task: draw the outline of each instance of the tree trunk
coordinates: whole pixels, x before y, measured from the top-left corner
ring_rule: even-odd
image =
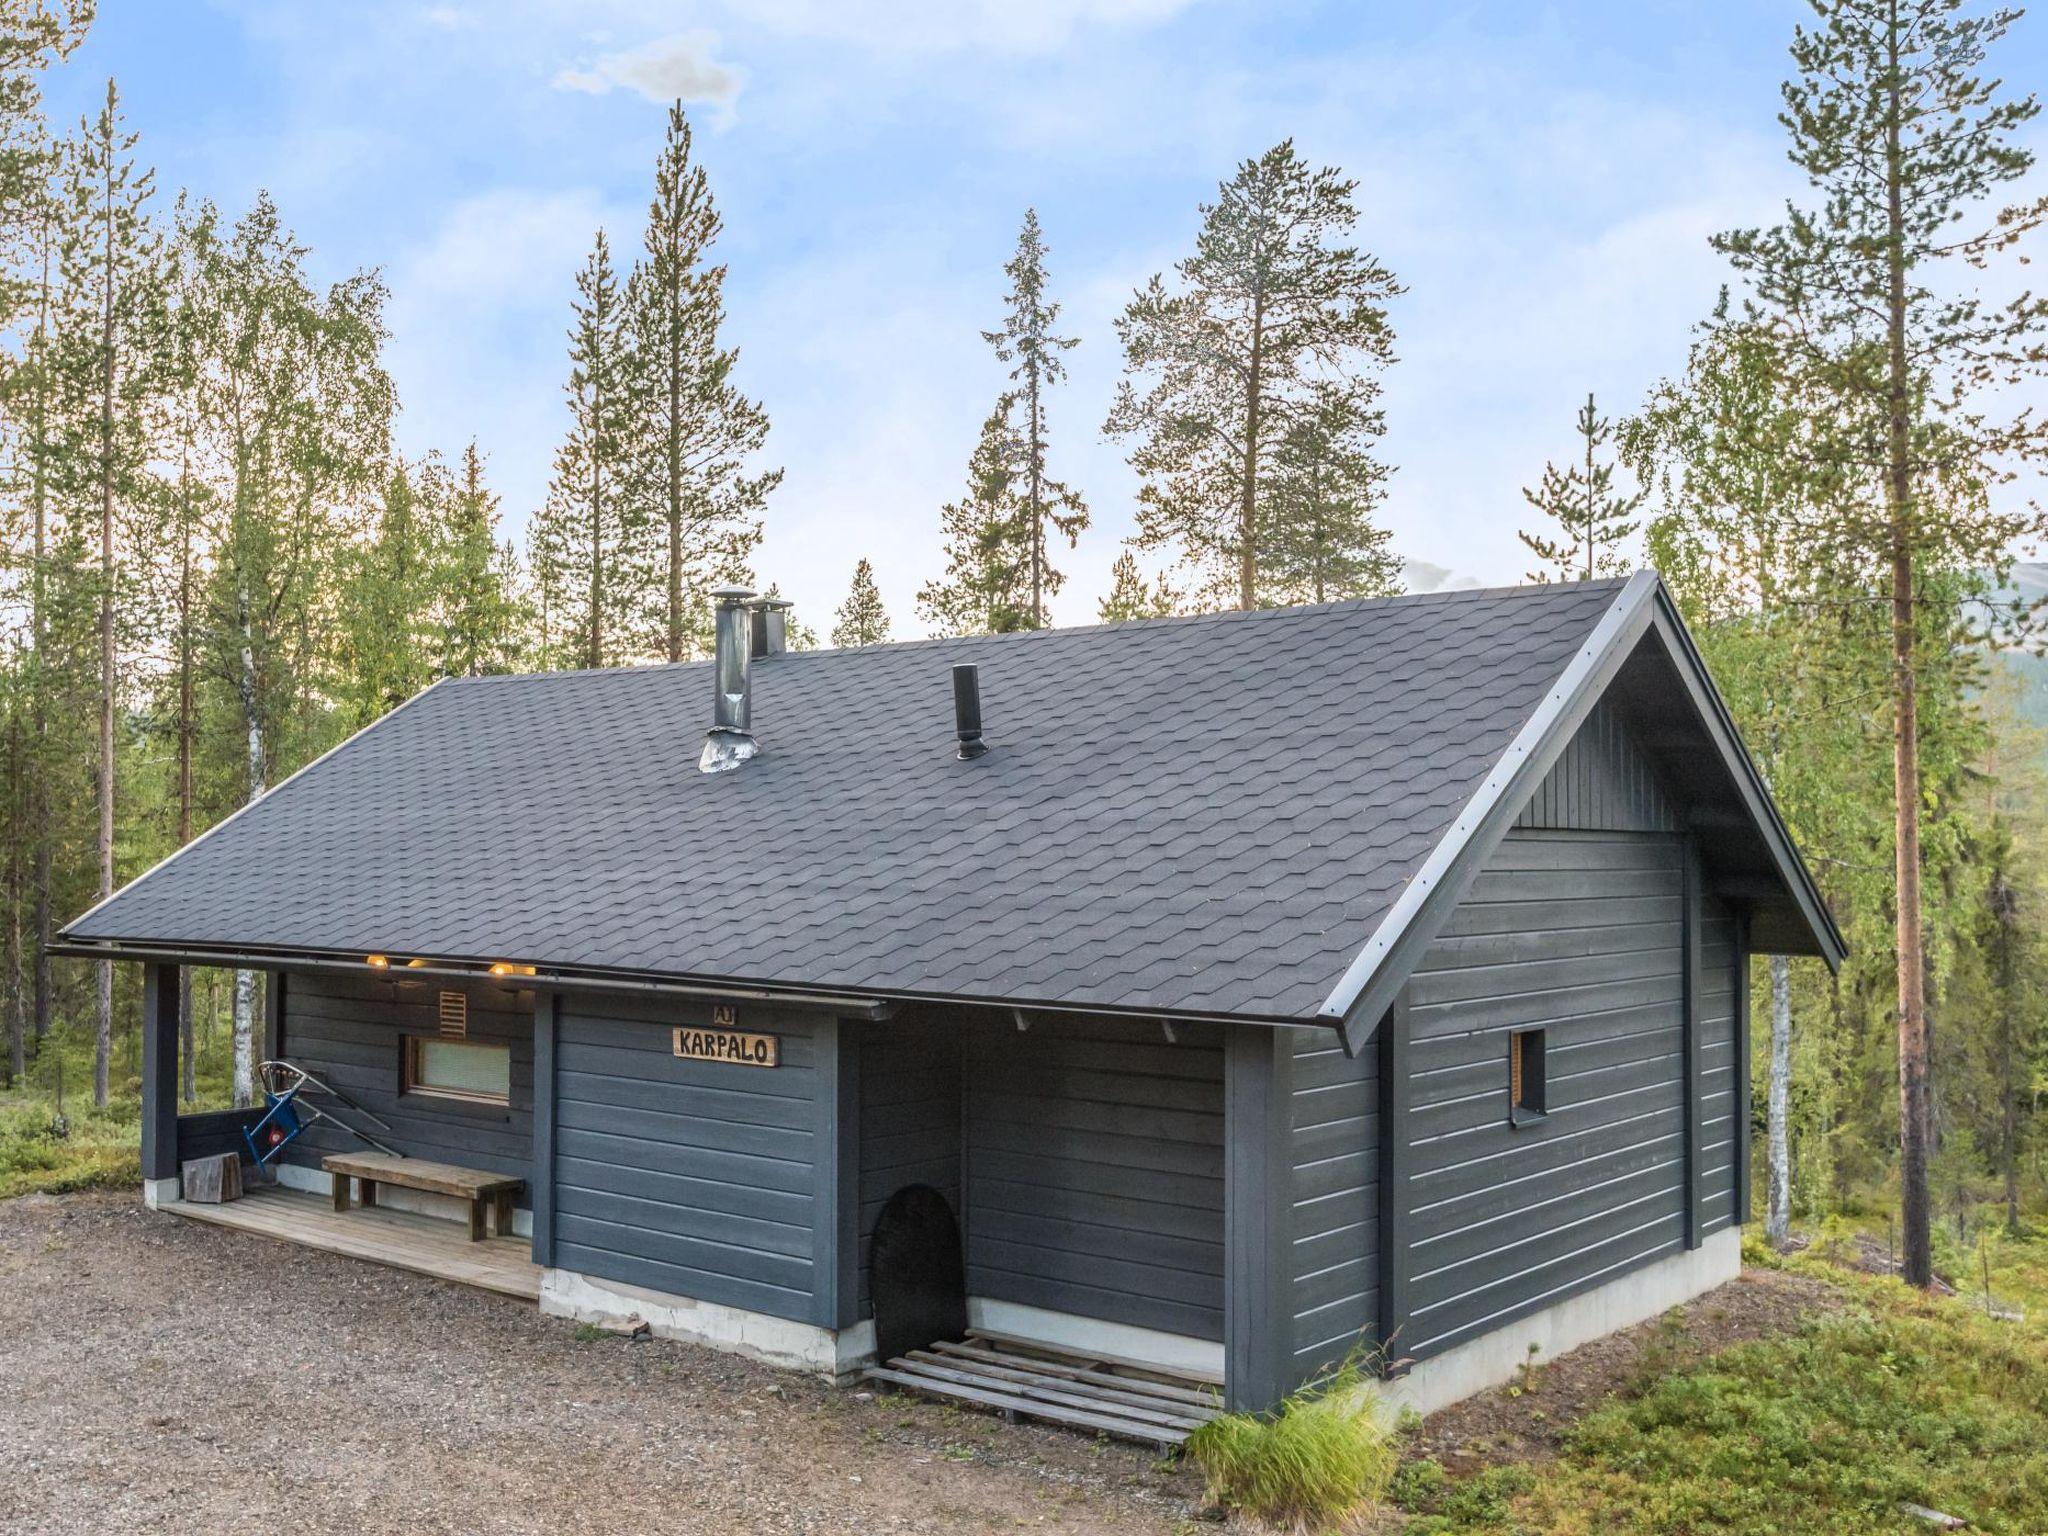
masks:
[[[195,691],[192,634],[193,576],[193,549],[188,446],[181,461],[180,504],[179,628],[178,635],[179,699],[177,733],[178,771],[177,843],[181,848],[191,841],[194,816],[194,777]],[[184,1102],[196,1103],[195,1060],[192,1011],[191,967],[180,967],[178,1003]]]
[[[112,203],[113,147],[109,142],[103,229],[103,296],[101,321],[100,486],[101,589],[99,595],[100,701],[97,853],[98,857],[98,898],[104,902],[114,890],[115,706],[116,670],[114,611],[115,591],[113,428],[115,379],[114,332],[115,277]],[[102,1109],[108,1104],[114,982],[112,962],[103,960],[96,965],[94,1103]]]
[[[1239,515],[1240,563],[1239,582],[1239,608],[1245,612],[1255,608],[1257,567],[1255,546],[1260,432],[1262,424],[1263,296],[1254,301],[1247,406],[1246,430]]]
[[[246,586],[237,592],[241,625],[240,665],[237,682],[247,733],[247,803],[252,803],[265,794],[267,769],[249,601]],[[238,1109],[254,1103],[255,972],[246,970],[236,971],[233,1010],[233,1103]]]
[[[1788,1239],[1791,1199],[1789,1132],[1789,1107],[1791,1024],[1790,971],[1789,957],[1774,954],[1769,961],[1771,984],[1771,1046],[1767,1111],[1769,1193],[1765,1235],[1774,1245],[1783,1246]]]
[[[32,705],[35,764],[30,791],[34,846],[32,865],[33,903],[32,1016],[37,1055],[51,1025],[53,992],[49,950],[53,929],[52,898],[53,858],[48,777],[46,700],[48,657],[46,575],[48,520],[47,432],[48,368],[47,326],[50,301],[49,232],[46,214],[41,229],[41,262],[32,425],[31,497],[33,530],[32,629],[36,666]]]
[[[668,509],[668,613],[667,659],[672,663],[684,660],[682,569],[682,514],[681,429],[680,418],[682,365],[680,347],[680,319],[672,307],[666,318],[670,341],[667,378],[669,415],[666,428]]]
[[[1034,349],[1026,358],[1029,435],[1028,493],[1032,618],[1032,627],[1039,630],[1045,627],[1043,595],[1043,527],[1041,438],[1038,354]]]
[[[1900,1106],[1902,1279],[1923,1289],[1932,1282],[1928,1175],[1932,1132],[1931,1069],[1924,995],[1916,658],[1915,538],[1910,430],[1910,379],[1905,330],[1907,308],[1901,119],[1895,37],[1887,123],[1888,247],[1888,396],[1886,496],[1891,546],[1890,593],[1894,703],[1896,910]]]

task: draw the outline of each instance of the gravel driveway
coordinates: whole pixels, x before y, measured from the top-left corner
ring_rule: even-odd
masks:
[[[900,1399],[867,1397],[691,1346],[587,1338],[522,1302],[143,1210],[131,1193],[0,1202],[0,1530],[38,1533],[179,1532],[491,1533],[1047,1531],[1157,1534],[1185,1528],[1199,1487],[1190,1471],[1158,1467],[1149,1452]]]

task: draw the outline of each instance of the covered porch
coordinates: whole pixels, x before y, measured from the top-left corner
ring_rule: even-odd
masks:
[[[531,1301],[540,1297],[542,1269],[532,1262],[529,1242],[524,1238],[494,1236],[473,1242],[458,1222],[377,1206],[336,1211],[330,1198],[280,1186],[257,1186],[235,1201],[223,1204],[197,1203],[179,1198],[157,1202],[157,1209],[201,1222],[254,1233],[309,1248],[368,1261]]]

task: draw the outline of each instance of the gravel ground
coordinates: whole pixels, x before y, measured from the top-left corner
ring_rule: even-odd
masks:
[[[0,1201],[0,1529],[9,1532],[371,1533],[886,1532],[998,1531],[1158,1533],[1187,1529],[1200,1488],[1192,1471],[1157,1465],[1149,1451],[891,1397],[868,1397],[687,1345],[585,1339],[526,1303],[143,1210],[132,1193]]]

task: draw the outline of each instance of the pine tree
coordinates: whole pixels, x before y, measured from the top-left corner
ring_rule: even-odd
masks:
[[[1866,494],[1842,498],[1800,538],[1841,569],[1845,591],[1884,590],[1890,620],[1900,1161],[1904,1278],[1919,1286],[1931,1282],[1930,1160],[1935,1128],[1924,954],[1922,674],[1941,657],[1925,653],[1924,589],[1938,572],[2004,566],[2016,541],[2048,532],[2040,512],[1987,494],[2048,452],[2048,419],[2024,408],[2002,409],[1994,393],[2048,372],[2048,296],[2022,291],[2016,299],[1989,300],[1971,283],[1973,270],[2009,262],[2048,215],[2048,196],[1999,207],[1998,190],[2027,176],[2034,158],[2020,136],[2040,110],[2033,95],[2009,96],[1978,72],[2015,13],[1962,16],[1961,0],[1816,0],[1817,27],[1794,32],[1794,75],[1783,88],[1791,160],[1805,172],[1816,195],[1774,228],[1734,230],[1716,239],[1753,291],[1746,318],[1775,342],[1815,419],[1833,427],[1832,460]]]
[[[1160,275],[1136,293],[1117,322],[1127,370],[1104,431],[1135,442],[1129,461],[1145,481],[1139,497],[1137,542],[1142,549],[1173,548],[1196,576],[1202,598],[1250,609],[1275,599],[1260,567],[1261,544],[1284,540],[1272,494],[1282,446],[1307,414],[1333,393],[1364,426],[1347,440],[1350,454],[1377,431],[1378,372],[1392,361],[1393,334],[1385,306],[1403,290],[1390,271],[1343,239],[1357,223],[1353,182],[1331,167],[1312,171],[1287,141],[1243,164],[1204,215],[1194,254],[1176,265],[1180,291],[1170,293]]]
[[[1391,595],[1401,591],[1402,561],[1387,548],[1391,533],[1375,525],[1372,516],[1382,499],[1387,470],[1370,453],[1370,442],[1384,427],[1378,412],[1362,412],[1350,392],[1317,384],[1310,387],[1308,401],[1277,447],[1261,531],[1259,559],[1269,601],[1286,604]]]
[[[770,426],[764,409],[732,383],[738,352],[719,345],[725,267],[706,261],[722,225],[702,166],[693,161],[691,127],[678,100],[671,108],[645,238],[645,258],[629,279],[626,299],[637,378],[635,417],[624,432],[633,493],[658,544],[651,563],[660,573],[660,596],[653,606],[654,651],[673,662],[708,650],[712,614],[706,594],[720,583],[753,584],[749,563],[761,536],[760,513],[783,471],[743,472],[765,441]]]
[[[1179,610],[1179,594],[1173,591],[1163,573],[1148,587],[1134,554],[1127,550],[1119,554],[1112,567],[1112,588],[1098,606],[1098,618],[1105,623],[1170,616]]]
[[[941,509],[941,526],[948,565],[946,576],[921,588],[916,601],[920,616],[940,635],[998,633],[1033,627],[1034,600],[1030,569],[1029,508],[1020,493],[1025,453],[1012,419],[1017,396],[1005,393],[985,421],[969,463],[965,494]],[[1040,567],[1038,591],[1045,591],[1045,569]]]
[[[154,237],[143,209],[153,192],[154,172],[137,166],[133,153],[138,136],[122,129],[116,85],[109,79],[101,113],[80,125],[79,136],[66,157],[67,228],[62,268],[72,324],[65,328],[67,348],[91,401],[91,424],[79,423],[90,444],[80,444],[98,522],[99,754],[95,785],[100,900],[112,896],[115,871],[116,723],[119,707],[116,615],[124,596],[117,561],[117,506],[132,506],[148,445],[143,413],[149,382],[138,351],[147,292],[137,293],[155,273]],[[112,1044],[113,965],[103,960],[96,967],[94,1103],[106,1107]]]
[[[644,508],[625,490],[624,453],[635,414],[625,312],[603,231],[577,280],[578,294],[570,336],[571,371],[566,388],[572,423],[557,456],[546,504],[535,524],[531,560],[560,652],[578,666],[599,667],[630,659],[635,618],[647,587]]]
[[[868,560],[864,557],[857,562],[847,598],[837,611],[830,641],[836,647],[852,647],[886,643],[890,633],[890,624]]]
[[[1613,489],[1614,463],[1601,461],[1598,453],[1614,439],[1613,422],[1596,414],[1594,396],[1590,392],[1574,423],[1581,441],[1578,459],[1561,470],[1555,463],[1547,464],[1538,488],[1522,488],[1525,501],[1556,525],[1556,533],[1522,530],[1517,536],[1544,566],[1527,574],[1528,581],[1581,580],[1624,573],[1628,566],[1618,546],[1640,526],[1634,516],[1645,500],[1644,493],[1624,494]]]
[[[1028,581],[1027,628],[1046,627],[1046,597],[1057,592],[1064,579],[1047,560],[1047,526],[1066,538],[1071,549],[1089,522],[1089,511],[1079,495],[1047,473],[1046,394],[1066,374],[1061,355],[1078,344],[1078,338],[1060,336],[1055,329],[1061,306],[1047,298],[1046,248],[1035,209],[1027,209],[1015,254],[1003,269],[1012,282],[1003,329],[983,333],[1000,360],[1016,364],[1010,376],[1017,386],[1011,398],[1023,408],[1017,491]]]

